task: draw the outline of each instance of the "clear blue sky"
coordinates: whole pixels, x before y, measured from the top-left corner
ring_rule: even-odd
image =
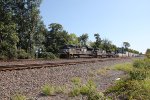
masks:
[[[139,51],[144,53],[148,47],[149,49],[150,47],[150,0],[43,0],[43,1],[40,8],[42,17],[44,22],[47,27],[51,23],[58,23],[62,25],[63,25],[64,29],[70,33],[76,33],[78,37],[79,36],[84,33],[88,33],[89,35],[89,39],[93,41],[95,41],[94,37],[94,33],[99,33],[102,38],[106,38],[110,40],[116,45],[120,47],[121,47],[123,42],[129,42],[131,46],[130,48],[135,49]]]

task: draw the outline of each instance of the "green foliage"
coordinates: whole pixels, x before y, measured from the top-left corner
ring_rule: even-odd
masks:
[[[107,90],[106,94],[107,93],[111,93],[115,94],[113,98],[118,97],[118,98],[122,98],[122,100],[134,100],[132,99],[139,100],[149,100],[150,96],[149,91],[150,93],[150,82],[149,84],[150,80],[148,79],[140,81],[138,80],[127,80],[123,81],[123,80],[117,82],[116,85]]]
[[[74,97],[80,95],[80,88],[78,87],[73,87],[72,91],[69,93],[69,96]]]
[[[80,89],[80,93],[83,95],[89,95],[93,92],[96,91],[96,86],[94,82],[90,80],[86,83],[87,84],[82,85]]]
[[[105,68],[99,68],[101,69],[97,70],[97,74],[100,75],[106,75],[108,71],[109,70],[111,69]]]
[[[149,58],[150,58],[150,49],[147,49],[146,52],[146,57]]]
[[[81,83],[81,78],[77,77],[73,77],[71,80],[72,83],[74,83],[74,85],[80,85]]]
[[[29,54],[24,51],[26,50],[22,49],[20,50],[18,50],[17,53],[17,58],[20,59],[28,59],[29,58]]]
[[[55,23],[53,23],[49,25],[50,27],[49,26],[50,31],[47,32],[45,36],[45,40],[46,38],[45,43],[46,51],[49,52],[53,52],[51,53],[57,54],[59,52],[59,48],[65,45],[66,44],[68,44],[69,38],[68,32],[67,32],[64,30],[63,29],[62,25]]]
[[[79,44],[78,37],[77,38],[76,34],[72,33],[70,34],[69,35],[69,39],[68,44],[73,45],[71,44],[78,45]]]
[[[123,42],[123,46],[124,46],[126,52],[128,49],[129,46],[130,48],[130,44],[127,42]]]
[[[133,68],[133,67],[131,63],[126,63],[122,64],[117,64],[112,67],[114,70],[120,70],[125,72],[130,73],[131,70],[132,72]]]
[[[9,8],[11,4],[10,2],[6,2],[6,1],[4,2],[0,1],[0,13],[1,11],[0,16],[1,16],[0,21],[0,53],[1,59],[9,59],[16,58],[16,54],[17,50],[16,44],[17,44],[19,40],[17,35],[16,28],[17,30],[16,25],[13,21],[13,15],[11,10],[7,9],[6,10],[6,5],[8,6],[7,8]]]
[[[117,97],[118,98],[122,98],[122,100],[134,100],[132,99],[139,100],[149,100],[150,96],[150,67],[149,68],[150,64],[150,60],[148,59],[141,59],[143,60],[138,60],[134,61],[133,65],[132,70],[130,70],[129,74],[128,72],[129,77],[123,80],[117,81],[115,86],[112,87],[106,91],[106,94],[110,94],[108,93],[114,94],[113,97],[113,99]]]
[[[150,77],[150,60],[148,59],[145,59],[141,60],[135,60],[133,64],[133,68],[134,67],[132,71],[131,70],[130,74],[131,79],[139,80],[143,80]]]
[[[79,41],[81,45],[81,46],[85,46],[89,37],[87,33],[84,33],[86,34],[82,34],[79,38]]]
[[[20,94],[15,94],[17,95],[12,96],[11,100],[27,100],[26,96],[24,96]]]
[[[95,34],[94,35],[94,36],[96,40],[94,47],[95,48],[101,48],[101,43],[102,41],[99,34],[97,33]]]
[[[108,100],[103,96],[105,95],[101,92],[90,92],[92,93],[88,95],[88,100]]]
[[[108,51],[110,50],[111,46],[111,41],[107,40],[109,39],[104,39],[102,42],[102,49]]]
[[[55,87],[55,92],[59,94],[62,93],[66,92],[65,91],[66,86],[65,88],[65,86],[59,86]]]
[[[72,83],[73,81],[73,88],[71,92],[68,94],[73,97],[75,96],[82,95],[86,95],[88,98],[88,100],[105,100],[106,99],[103,93],[102,92],[98,92],[96,88],[96,84],[91,80],[90,80],[85,84],[81,84],[81,82],[79,78],[73,78]]]
[[[134,69],[134,70],[129,73],[131,74],[129,74],[131,79],[136,80],[143,80],[147,78],[147,74],[148,74],[146,70],[144,69]]]
[[[42,58],[49,59],[56,59],[56,57],[53,53],[49,52],[42,52],[41,55]]]
[[[22,0],[24,1],[16,0],[3,0],[1,1],[0,2],[0,17],[1,15],[0,24],[0,53],[1,59],[3,58],[8,59],[17,58],[17,47],[20,51],[20,49],[23,49],[32,55],[34,42],[37,44],[37,40],[39,42],[38,40],[42,40],[41,44],[44,41],[39,37],[44,37],[41,35],[36,34],[39,33],[44,33],[41,28],[45,28],[43,24],[41,24],[42,22],[39,15],[39,6],[41,2],[41,0]],[[34,36],[38,36],[38,38],[34,38]]]
[[[54,86],[48,85],[44,85],[42,88],[42,93],[47,96],[52,95],[56,94],[55,93],[55,89]]]

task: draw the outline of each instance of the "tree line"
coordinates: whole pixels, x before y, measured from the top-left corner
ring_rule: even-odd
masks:
[[[57,23],[52,23],[50,24],[48,30],[45,26],[40,15],[39,7],[42,2],[42,0],[1,0],[0,3],[0,55],[0,59],[5,59],[26,58],[34,58],[36,53],[43,53],[43,56],[41,54],[41,57],[47,57],[47,55],[52,54],[52,55],[57,56],[60,47],[64,46],[62,45],[70,44],[84,46],[88,45],[94,48],[100,48],[107,51],[115,51],[118,47],[111,42],[110,40],[106,39],[101,39],[100,35],[97,33],[93,34],[96,40],[95,42],[88,42],[89,37],[87,33],[85,33],[78,37],[75,33],[69,33],[65,30],[64,30],[62,25]],[[139,52],[135,50],[129,49],[128,48],[129,45],[125,45],[126,50],[134,52],[139,53]]]

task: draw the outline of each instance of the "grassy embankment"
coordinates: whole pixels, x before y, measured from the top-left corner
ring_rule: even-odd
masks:
[[[141,60],[135,60],[131,65],[131,63],[115,65],[113,68],[116,70],[121,70],[127,73],[127,76],[125,78],[121,79],[120,80],[116,82],[116,85],[108,89],[106,92],[107,95],[111,95],[111,98],[114,100],[118,99],[123,100],[150,100],[150,59],[143,59]]]

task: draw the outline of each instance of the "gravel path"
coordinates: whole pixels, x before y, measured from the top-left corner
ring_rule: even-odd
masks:
[[[0,100],[10,100],[10,97],[15,94],[18,93],[24,94],[25,95],[30,98],[33,98],[33,100],[72,100],[73,98],[69,98],[65,95],[59,94],[61,95],[47,97],[41,96],[40,97],[41,87],[42,86],[46,84],[51,84],[56,86],[59,85],[59,86],[64,85],[71,86],[70,83],[71,83],[70,80],[72,77],[81,77],[83,81],[87,81],[90,78],[94,77],[94,79],[100,90],[103,91],[107,88],[113,84],[114,80],[124,74],[123,72],[117,71],[111,71],[106,74],[108,75],[96,75],[95,72],[99,69],[103,67],[108,66],[106,67],[119,63],[130,62],[133,60],[131,59],[121,59],[123,60],[118,60],[101,62],[84,64],[77,65],[73,65],[58,67],[49,68],[35,69],[31,69],[16,71],[18,70],[12,71],[0,72]],[[73,99],[76,100],[80,100],[79,98],[75,98]]]

